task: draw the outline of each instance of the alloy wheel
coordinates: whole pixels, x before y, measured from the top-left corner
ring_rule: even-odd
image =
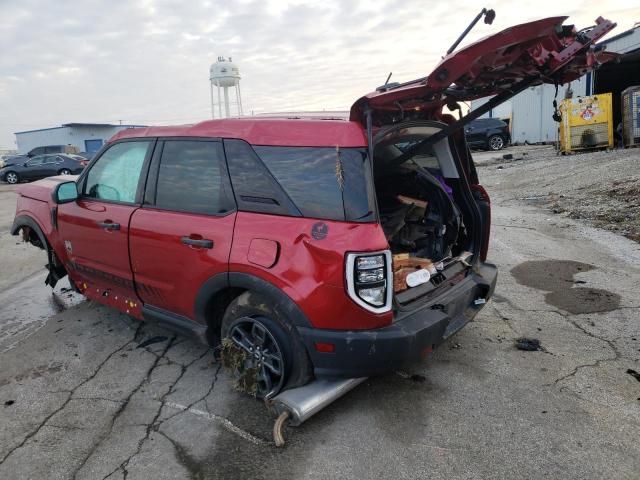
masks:
[[[489,140],[489,145],[492,150],[499,150],[503,148],[504,146],[504,140],[498,135],[493,135]]]
[[[230,330],[229,336],[234,343],[246,353],[245,369],[256,369],[256,380],[257,384],[256,396],[260,398],[269,398],[281,390],[285,379],[284,359],[280,345],[264,323],[258,318],[244,317],[235,321]]]
[[[11,184],[15,184],[18,182],[18,178],[17,174],[13,172],[10,172],[6,174],[5,179],[7,183]]]
[[[58,173],[61,175],[70,175],[71,173],[71,171],[67,169],[63,169]]]

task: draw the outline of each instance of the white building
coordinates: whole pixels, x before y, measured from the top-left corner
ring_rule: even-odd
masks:
[[[89,123],[69,123],[56,127],[48,128],[18,132],[15,132],[17,144],[18,152],[24,154],[36,147],[51,145],[71,145],[76,147],[82,152],[94,153],[98,151],[106,141],[116,133],[124,129],[130,128],[141,127],[140,125],[120,125]]]
[[[613,121],[616,126],[621,119],[620,102],[620,94],[627,87],[640,84],[640,24],[599,44],[606,45],[607,51],[624,54],[621,62],[605,64],[599,69],[584,76],[570,84],[574,97],[611,92],[613,96]],[[526,90],[481,117],[485,118],[492,117],[508,120],[513,143],[548,143],[557,141],[558,124],[552,118],[554,110],[553,105],[555,90],[554,85],[544,84]],[[565,98],[565,92],[570,85],[559,86],[557,98],[558,104]],[[471,101],[471,110],[475,109],[487,102],[488,98]]]

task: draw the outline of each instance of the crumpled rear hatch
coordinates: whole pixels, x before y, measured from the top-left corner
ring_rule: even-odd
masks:
[[[371,111],[373,125],[395,124],[396,117],[406,119],[408,112],[419,112],[420,117],[425,118],[425,112],[439,110],[443,106],[459,100],[466,101],[491,95],[517,93],[527,86],[545,83],[562,84],[576,79],[601,64],[617,57],[594,44],[617,25],[599,16],[594,26],[578,31],[571,25],[562,25],[568,17],[559,16],[526,23],[509,28],[447,55],[428,76],[404,83],[386,85],[360,98],[351,108],[350,119],[365,123],[365,112]]]

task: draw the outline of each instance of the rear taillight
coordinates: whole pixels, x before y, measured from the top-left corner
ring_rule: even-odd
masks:
[[[391,263],[391,253],[388,249],[380,252],[370,253],[351,253],[347,255],[346,268],[346,281],[348,294],[357,304],[374,313],[384,313],[390,311],[392,298],[391,280],[392,276]]]
[[[80,164],[84,167],[86,167],[88,165],[88,161],[80,161]]]
[[[486,260],[488,253],[491,222],[491,204],[489,195],[482,185],[475,184],[470,187],[481,211],[483,219],[483,225],[482,238],[479,258],[482,262]]]

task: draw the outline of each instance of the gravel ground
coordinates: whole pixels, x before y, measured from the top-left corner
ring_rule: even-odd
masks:
[[[552,146],[541,147],[514,147],[499,154],[479,153],[475,155],[482,176],[488,180],[484,180],[488,187],[497,191],[501,200],[511,199],[516,202],[524,202],[537,205],[560,217],[584,220],[591,225],[618,233],[640,243],[640,149],[633,149],[590,152],[558,157]],[[504,160],[504,154],[511,154],[514,159]]]

